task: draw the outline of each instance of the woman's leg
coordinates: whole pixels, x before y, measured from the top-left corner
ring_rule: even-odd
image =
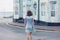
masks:
[[[29,40],[32,40],[32,32],[30,32],[29,35]]]
[[[29,33],[27,33],[27,40],[29,40]]]
[[[32,32],[28,32],[30,33],[27,33],[27,40],[32,40]]]

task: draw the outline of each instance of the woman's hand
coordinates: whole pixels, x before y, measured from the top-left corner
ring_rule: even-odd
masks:
[[[24,20],[24,26],[26,26],[26,17]]]

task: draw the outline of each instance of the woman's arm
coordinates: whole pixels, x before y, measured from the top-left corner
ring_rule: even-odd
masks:
[[[26,18],[24,18],[24,24],[26,27]]]
[[[34,18],[33,20],[33,25],[34,23]]]

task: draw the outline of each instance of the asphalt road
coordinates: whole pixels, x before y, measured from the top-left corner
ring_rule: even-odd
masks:
[[[24,29],[22,28],[20,28],[13,26],[8,25],[4,23],[0,23],[0,40],[26,40],[26,34]],[[33,40],[60,40],[60,32],[58,31],[48,31],[44,30],[41,30],[34,32],[32,36],[33,36]]]

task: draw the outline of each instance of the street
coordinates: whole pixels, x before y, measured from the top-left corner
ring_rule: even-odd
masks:
[[[23,28],[13,27],[15,26],[10,26],[4,23],[0,23],[0,40],[26,40],[26,34],[24,29]],[[35,31],[37,32],[33,33],[33,40],[60,40],[60,32],[58,31],[51,31],[41,30],[39,31]]]
[[[27,30],[29,31],[27,32],[32,31],[32,40],[60,40],[60,0],[0,0],[0,40],[27,40],[27,34],[25,31],[25,27]],[[35,28],[37,30],[32,30]],[[30,37],[28,34],[29,38],[28,39],[30,39]]]

